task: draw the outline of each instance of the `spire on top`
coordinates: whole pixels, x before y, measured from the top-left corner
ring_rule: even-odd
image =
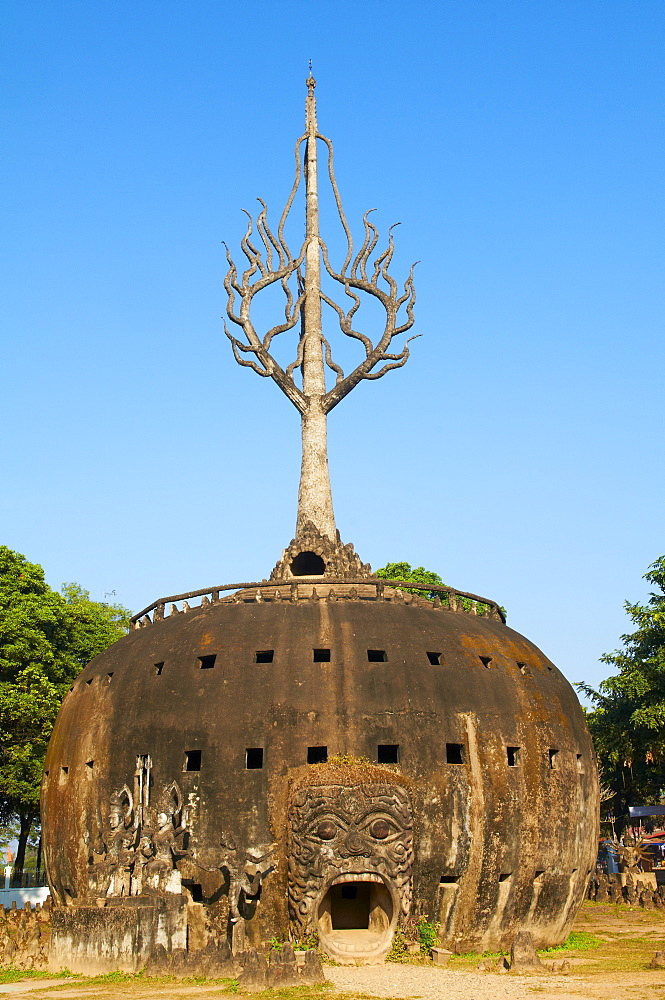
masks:
[[[310,58],[309,63],[309,75],[306,81],[308,89],[308,94],[306,100],[306,111],[305,120],[306,134],[309,136],[315,136],[317,132],[316,109],[316,102],[314,94],[314,90],[316,86],[316,82],[312,74],[312,61]]]
[[[395,251],[391,226],[386,247],[377,249],[379,234],[367,212],[363,218],[364,236],[360,249],[354,254],[352,234],[345,217],[333,170],[331,141],[317,131],[314,79],[310,65],[307,87],[305,133],[297,139],[295,180],[275,233],[267,223],[267,207],[263,201],[256,221],[251,218],[240,248],[248,263],[240,274],[227,248],[228,271],[224,281],[228,319],[243,331],[237,338],[225,327],[237,362],[265,378],[272,378],[302,415],[302,458],[295,543],[301,552],[318,552],[311,538],[322,536],[336,550],[341,545],[335,524],[328,466],[326,415],[362,380],[377,380],[389,371],[403,366],[409,358],[409,336],[399,351],[390,350],[393,340],[409,331],[414,322],[415,293],[412,267],[401,291],[388,269]],[[334,269],[319,231],[317,147],[321,143],[327,147],[327,174],[347,244],[345,257],[338,271]],[[287,298],[281,321],[261,335],[255,328],[249,312],[255,295],[269,285],[280,287]],[[323,332],[322,305],[329,309],[328,319],[337,318],[341,334],[360,343],[364,349],[355,368],[347,375],[332,357],[332,348]],[[305,188],[306,236],[297,253],[290,251],[283,230],[304,174]],[[361,294],[376,300],[386,313],[385,327],[374,341],[357,328]],[[284,369],[270,353],[273,339],[299,326],[300,331],[295,359]],[[345,290],[344,308],[321,289],[322,267],[330,290],[334,281]],[[326,385],[326,368],[335,374],[335,385]],[[300,369],[300,384],[294,372]]]

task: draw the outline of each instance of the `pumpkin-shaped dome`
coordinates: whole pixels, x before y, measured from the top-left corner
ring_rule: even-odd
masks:
[[[325,949],[339,960],[381,957],[389,949],[395,927],[418,913],[440,923],[442,942],[456,951],[509,948],[517,928],[531,931],[539,947],[565,939],[595,858],[598,786],[591,742],[576,695],[562,674],[538,648],[495,616],[469,613],[393,590],[372,579],[356,587],[347,584],[269,583],[135,629],[90,663],[75,682],[60,711],[48,754],[43,797],[45,851],[53,893],[60,903],[154,891],[184,893],[218,921],[221,933],[240,920],[250,944],[317,933]]]

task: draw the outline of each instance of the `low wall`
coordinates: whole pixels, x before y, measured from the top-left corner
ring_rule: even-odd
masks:
[[[49,896],[49,889],[47,885],[42,887],[24,888],[14,888],[0,889],[0,905],[9,909],[14,901],[18,907],[22,908],[27,902],[33,906],[40,904],[44,904]]]
[[[590,877],[587,888],[587,899],[597,902],[627,903],[632,906],[638,905],[645,908],[665,909],[665,884],[657,885],[656,877],[654,872],[619,873],[606,875],[597,871]]]
[[[187,949],[187,899],[179,894],[165,897],[131,897],[122,900],[122,905],[77,905],[53,908],[52,917],[52,935],[48,967],[50,971],[68,970],[88,975],[102,974],[114,970],[136,972],[145,966],[157,947],[161,946],[167,953]]]
[[[301,962],[297,962],[293,946],[286,944],[266,955],[251,949],[233,957],[227,941],[207,935],[202,905],[189,903],[185,896],[173,894],[165,897],[131,897],[100,905],[51,906],[50,900],[45,905],[0,907],[0,965],[26,970],[60,971],[66,969],[86,975],[102,974],[117,971],[136,972],[144,968],[149,975],[202,976],[240,976],[242,984],[250,990],[324,982],[319,955],[313,950],[301,953]]]
[[[14,904],[8,909],[0,905],[0,966],[10,966],[27,970],[43,970],[47,968],[51,933],[51,908],[49,902],[44,905],[38,904],[33,908],[27,901],[21,910]]]

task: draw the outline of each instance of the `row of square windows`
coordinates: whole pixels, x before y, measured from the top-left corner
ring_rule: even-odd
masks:
[[[400,746],[396,744],[377,745],[377,764],[398,764],[400,760]],[[466,761],[466,748],[464,744],[454,743],[446,743],[446,764],[464,765]],[[252,747],[245,750],[245,768],[251,770],[264,768],[264,747]],[[185,750],[183,771],[200,772],[202,763],[202,750]],[[307,764],[325,763],[328,759],[328,746],[312,746],[307,748]],[[522,748],[517,746],[507,746],[505,751],[508,767],[516,767],[520,765]],[[550,748],[548,752],[549,769],[558,769],[558,758],[559,750]],[[583,772],[583,758],[581,754],[576,754],[577,771]],[[95,761],[86,762],[87,775],[91,776]],[[65,779],[70,771],[67,766],[63,766],[60,774]],[[49,772],[45,770],[45,778]]]
[[[324,663],[331,662],[331,650],[326,648],[314,648],[313,653],[313,663]],[[388,657],[385,650],[375,649],[367,649],[367,662],[388,662]],[[217,654],[207,654],[197,657],[200,669],[213,669],[216,664]],[[272,663],[274,659],[274,650],[260,650],[255,653],[254,663]],[[426,655],[431,665],[444,665],[445,661],[442,653],[431,651],[427,651]],[[152,663],[153,673],[158,676],[163,675],[166,661]],[[479,655],[480,661],[487,669],[497,665],[492,657]],[[518,668],[523,675],[530,676],[531,672],[526,662],[515,661]],[[110,683],[114,672],[107,672],[105,680]],[[88,687],[92,684],[94,676],[84,681]],[[551,672],[553,668],[549,663],[548,668]],[[74,684],[69,690],[74,691]]]
[[[313,648],[312,663],[324,663],[331,662],[331,648]],[[367,649],[367,662],[388,662],[387,650],[379,649]],[[256,651],[254,655],[254,662],[258,664],[265,663],[272,663],[274,659],[274,649]],[[197,657],[200,669],[213,669],[216,664],[217,654],[208,654]],[[425,655],[431,665],[444,665],[445,661],[443,653],[434,651],[427,651]],[[493,657],[479,655],[479,659],[484,667],[491,668],[495,662]],[[165,664],[165,660],[153,664],[155,674],[162,675]],[[516,661],[517,666],[524,675],[529,673],[528,665],[524,662]],[[552,666],[548,665],[548,669],[552,670]]]

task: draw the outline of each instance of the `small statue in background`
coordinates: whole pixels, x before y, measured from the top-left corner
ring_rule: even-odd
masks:
[[[612,841],[610,848],[614,854],[618,856],[620,868],[623,873],[629,873],[634,876],[644,871],[643,863],[653,861],[652,855],[646,849],[647,843],[643,838],[638,841],[632,836],[628,835],[624,837],[624,844],[617,841]]]

